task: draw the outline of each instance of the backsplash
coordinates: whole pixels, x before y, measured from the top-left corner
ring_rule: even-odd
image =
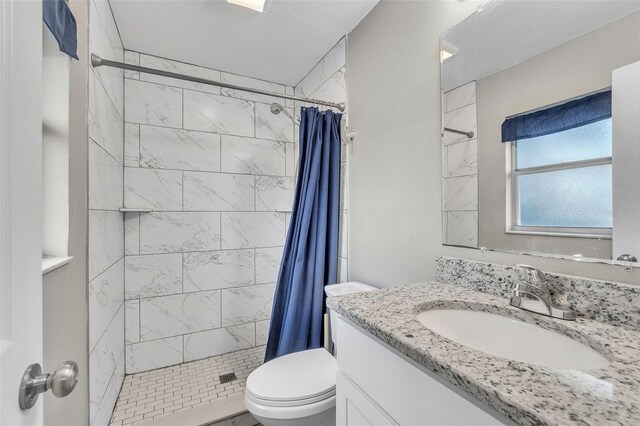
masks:
[[[559,274],[547,273],[547,281],[551,289],[553,297],[560,301],[566,301],[575,310],[577,315],[632,330],[640,330],[640,286],[596,280]],[[467,288],[507,298],[511,296],[511,289],[516,269],[512,266],[448,257],[437,257],[436,281],[447,283],[451,283]]]

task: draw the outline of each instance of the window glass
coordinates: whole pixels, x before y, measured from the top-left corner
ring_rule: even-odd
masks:
[[[607,228],[612,226],[612,165],[603,165],[523,175],[518,176],[519,190],[520,226],[582,227],[590,227]]]
[[[611,131],[611,119],[600,120],[600,121],[565,131],[539,137],[517,141],[517,165],[518,169],[599,158],[612,156]]]

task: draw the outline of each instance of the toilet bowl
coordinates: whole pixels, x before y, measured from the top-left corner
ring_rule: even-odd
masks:
[[[337,363],[334,357],[322,347],[286,355],[267,362],[251,373],[247,379],[245,395],[245,405],[248,411],[261,423],[266,426],[335,426],[335,402]],[[360,283],[351,282],[326,286],[325,293],[329,296],[375,290],[376,288]],[[329,313],[331,321],[331,341],[335,340],[335,319],[340,316],[334,313]]]
[[[320,348],[286,355],[268,362],[251,373],[247,380],[245,396],[245,404],[248,411],[265,426],[278,425],[331,425],[335,418],[335,377],[337,370],[337,361],[326,350]]]

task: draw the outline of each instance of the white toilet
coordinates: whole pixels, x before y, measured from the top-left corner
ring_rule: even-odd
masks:
[[[265,426],[283,426],[287,425],[306,426],[327,426],[335,424],[335,394],[337,363],[334,357],[322,347],[286,355],[265,363],[250,374],[246,382],[245,406],[252,415]],[[356,282],[328,285],[324,289],[328,297],[358,292],[375,290],[375,287]],[[331,341],[335,343],[336,337],[336,326],[338,315],[328,310],[331,324],[330,329]]]

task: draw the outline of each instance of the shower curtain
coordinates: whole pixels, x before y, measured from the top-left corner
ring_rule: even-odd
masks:
[[[341,145],[340,130],[341,114],[330,111],[321,112],[314,108],[301,108],[299,165],[292,213],[273,303],[272,314],[265,357],[265,362],[286,354],[322,346],[322,330],[325,307],[324,285],[336,283],[337,277],[339,214],[340,168]]]

